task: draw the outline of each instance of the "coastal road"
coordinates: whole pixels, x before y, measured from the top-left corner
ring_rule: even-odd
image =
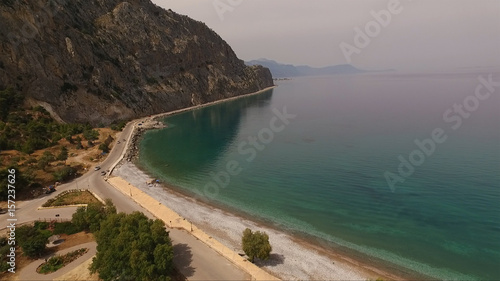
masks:
[[[89,189],[103,199],[110,198],[119,212],[130,213],[136,211],[142,212],[150,218],[155,218],[152,214],[106,182],[101,172],[112,168],[122,157],[128,144],[131,140],[134,128],[139,121],[132,121],[125,126],[121,133],[117,134],[117,138],[121,143],[116,143],[105,160],[99,164],[101,170],[95,172],[93,167],[86,173],[80,177],[68,183],[58,186],[56,192],[30,201],[16,202],[16,217],[18,225],[23,223],[41,219],[53,219],[57,218],[62,219],[70,219],[76,208],[37,209],[50,198],[54,197],[65,190],[76,189]],[[185,231],[167,228],[170,232],[174,248],[174,259],[178,268],[190,280],[249,280],[250,276],[214,250]],[[7,214],[1,214],[0,219],[0,230],[5,231],[5,227],[11,222],[7,222]]]
[[[146,213],[145,209],[141,207],[108,184],[101,175],[99,171],[110,169],[121,157],[125,150],[125,144],[122,139],[129,140],[133,132],[133,127],[136,122],[131,122],[126,125],[121,133],[117,134],[117,139],[122,140],[121,144],[116,144],[105,160],[100,164],[101,170],[95,172],[92,166],[87,173],[69,183],[63,184],[57,187],[57,191],[33,200],[17,202],[16,207],[16,212],[17,224],[28,222],[40,219],[70,219],[75,209],[76,208],[62,208],[38,210],[41,205],[49,199],[55,197],[63,191],[73,189],[89,189],[103,199],[108,198],[112,199],[118,211],[123,212],[130,213],[134,211],[140,211]],[[5,228],[8,224],[6,219],[8,214],[2,214],[0,217],[0,229]]]

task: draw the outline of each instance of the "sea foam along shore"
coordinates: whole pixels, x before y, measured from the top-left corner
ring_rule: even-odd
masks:
[[[315,249],[297,241],[288,235],[271,228],[263,226],[257,223],[237,216],[182,195],[162,185],[150,186],[146,182],[151,181],[151,177],[130,162],[124,162],[116,168],[114,174],[122,178],[131,184],[157,200],[163,205],[167,206],[181,216],[192,222],[205,232],[235,252],[242,252],[240,244],[241,234],[245,228],[264,231],[269,235],[273,250],[272,258],[267,262],[259,264],[266,270],[284,280],[360,280],[375,279],[381,276],[386,277],[387,275],[381,272],[377,272],[359,265],[354,262],[348,262],[342,258],[336,259],[321,254]]]

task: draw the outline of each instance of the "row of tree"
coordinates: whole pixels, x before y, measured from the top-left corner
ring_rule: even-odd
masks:
[[[21,226],[16,229],[16,241],[19,241],[23,254],[31,258],[39,258],[46,253],[46,245],[50,236],[60,233],[72,234],[81,231],[88,231],[94,234],[97,244],[97,253],[90,268],[91,272],[98,273],[100,280],[144,280],[148,281],[169,280],[173,272],[173,249],[171,240],[163,222],[159,220],[148,219],[143,213],[135,212],[131,214],[117,213],[114,204],[108,199],[104,205],[100,203],[92,203],[85,207],[80,207],[73,215],[71,222],[59,223],[51,230],[48,223],[42,222],[36,222],[34,226]],[[7,243],[7,239],[0,239],[0,252],[2,256],[1,260],[3,264],[10,247]],[[6,270],[7,266],[1,265],[0,270]]]
[[[73,214],[71,222],[59,223],[52,230],[48,229],[49,223],[38,222],[33,226],[24,226],[17,228],[16,237],[24,254],[31,258],[38,258],[45,254],[47,241],[51,235],[62,233],[71,234],[81,231],[93,232],[98,245],[96,254],[90,268],[91,272],[98,273],[100,279],[105,281],[112,280],[169,280],[174,270],[173,260],[174,254],[171,240],[163,222],[157,219],[153,220],[147,218],[143,213],[135,212],[131,214],[117,213],[116,208],[108,198],[104,204],[98,203],[92,203],[85,207],[81,207]],[[243,231],[242,242],[242,248],[252,263],[256,258],[267,261],[272,250],[267,233],[258,231],[254,232],[247,228]],[[0,254],[8,250],[7,239],[0,239]]]

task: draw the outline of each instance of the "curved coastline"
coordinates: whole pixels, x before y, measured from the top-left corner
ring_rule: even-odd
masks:
[[[160,129],[165,127],[161,120],[166,117],[178,114],[185,112],[211,106],[221,103],[255,95],[261,94],[271,90],[277,87],[277,85],[275,85],[255,92],[241,95],[228,98],[207,103],[193,106],[177,110],[162,113],[154,115],[147,117],[141,118],[131,121],[133,125],[133,130],[131,138],[127,141],[125,150],[122,156],[111,168],[109,174],[111,174],[114,168],[125,158],[129,162],[133,162],[138,156],[138,143],[143,134],[147,131],[153,129]],[[142,126],[138,126],[139,123]]]
[[[262,229],[270,233],[271,243],[278,241],[278,247],[273,247],[275,255],[271,262],[259,264],[268,271],[285,279],[375,279],[381,277],[385,279],[402,279],[429,278],[413,272],[409,273],[402,268],[382,263],[355,253],[349,249],[340,246],[333,251],[331,245],[318,245],[318,241],[294,233],[288,234],[269,223],[257,221],[254,217],[250,218],[238,211],[197,201],[173,186],[164,185],[155,187],[156,194],[151,193],[152,188],[145,183],[153,177],[145,169],[134,164],[137,160],[141,136],[148,130],[162,127],[159,120],[168,116],[219,103],[265,92],[271,90],[274,86],[258,92],[230,98],[210,103],[139,119],[135,121],[132,141],[127,144],[127,151],[115,173],[152,197],[158,199],[162,205],[167,206],[185,218],[195,223],[204,231],[208,233],[228,247],[241,252],[239,248],[240,231],[235,230],[244,226],[256,229]],[[211,219],[207,219],[207,214],[217,214]],[[283,260],[296,262],[283,264]],[[170,201],[159,197],[169,197]],[[286,254],[279,253],[280,248]],[[226,225],[219,223],[226,221]],[[142,122],[142,126],[136,126]]]
[[[149,187],[145,182],[149,181],[156,176],[140,165],[132,163],[126,163],[117,170],[117,175],[135,183],[137,187],[173,210],[228,247],[237,252],[242,252],[239,242],[241,233],[245,227],[268,232],[273,249],[274,258],[267,262],[259,262],[258,265],[273,274],[278,276],[284,280],[375,280],[379,278],[386,280],[431,280],[436,279],[412,270],[369,255],[336,243],[324,241],[320,238],[294,231],[288,231],[270,221],[258,218],[249,214],[226,205],[218,204],[197,200],[181,189],[167,183]],[[291,262],[282,263],[283,260]]]

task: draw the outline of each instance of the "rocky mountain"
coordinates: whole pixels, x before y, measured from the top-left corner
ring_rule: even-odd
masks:
[[[246,62],[246,64],[250,66],[261,65],[267,68],[269,68],[273,76],[277,78],[280,77],[294,77],[303,76],[324,75],[347,74],[353,74],[367,72],[357,68],[349,64],[346,64],[330,66],[320,68],[316,68],[304,65],[300,66],[279,63],[275,61],[266,59],[259,59]]]
[[[95,125],[177,109],[253,92],[273,85],[270,71],[262,66],[247,66],[235,54],[228,44],[203,23],[161,8],[146,0],[2,0],[0,6],[0,89],[11,88],[23,94],[28,105],[43,105],[57,120],[69,122],[89,122]]]

